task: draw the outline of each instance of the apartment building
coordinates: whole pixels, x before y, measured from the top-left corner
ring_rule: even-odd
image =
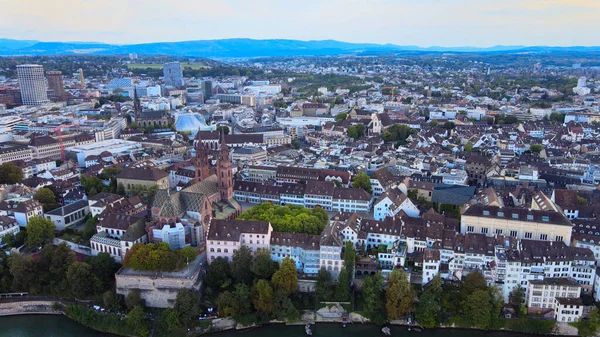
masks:
[[[530,313],[537,313],[542,314],[549,312],[558,322],[571,322],[578,321],[582,314],[582,305],[574,303],[580,298],[581,288],[579,284],[574,280],[569,278],[549,278],[542,280],[534,280],[530,281],[527,289],[526,305]]]
[[[501,235],[505,235],[519,239],[529,240],[552,241],[561,241],[566,243],[567,245],[571,243],[572,227],[572,223],[562,214],[558,212],[522,209],[523,208],[486,206],[481,204],[475,204],[468,207],[462,215],[460,233],[481,233],[488,236]]]
[[[316,275],[320,268],[320,262],[321,250],[320,243],[321,237],[317,235],[298,233],[291,233],[273,232],[271,236],[270,247],[270,253],[273,260],[279,263],[286,258],[290,258],[295,262],[298,272],[310,275]]]
[[[28,146],[15,143],[0,143],[0,165],[4,163],[18,161],[30,161],[33,157],[33,152]]]
[[[25,227],[28,223],[30,218],[34,216],[43,216],[43,207],[41,203],[34,199],[24,198],[15,198],[9,199],[0,202],[0,216],[4,216],[13,217],[21,227]]]
[[[269,249],[271,239],[272,229],[270,223],[261,221],[227,220],[222,220],[212,219],[208,230],[206,250],[208,263],[210,263],[219,257],[231,261],[234,252],[238,250],[243,245],[247,246],[254,252],[259,249]]]
[[[5,236],[10,235],[15,235],[20,231],[20,227],[16,220],[12,218],[5,216],[0,216],[0,248],[2,245],[2,240]]]
[[[102,216],[102,217],[96,226],[97,234],[93,235],[90,241],[91,253],[95,256],[102,252],[110,254],[117,262],[121,262],[128,250],[136,243],[148,243],[148,236],[145,230],[145,218],[140,216],[133,216],[115,213],[110,213]]]

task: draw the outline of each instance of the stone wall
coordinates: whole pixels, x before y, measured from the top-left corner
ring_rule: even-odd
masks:
[[[0,303],[0,316],[18,315],[25,314],[61,314],[61,311],[54,311],[52,307],[53,307],[54,302],[48,301],[24,301],[22,302],[18,302]]]
[[[145,301],[145,305],[151,307],[165,308],[174,306],[177,293],[180,289],[185,288],[191,289],[197,291],[200,289],[202,282],[199,278],[199,273],[195,273],[193,277],[189,278],[175,278],[144,276],[124,275],[116,274],[116,287],[117,293],[125,296],[131,291],[136,289],[140,291],[141,298]]]

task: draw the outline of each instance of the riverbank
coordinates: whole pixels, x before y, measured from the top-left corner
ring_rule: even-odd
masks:
[[[30,301],[22,302],[0,303],[0,316],[33,315],[37,314],[44,315],[64,315],[73,321],[96,331],[123,336],[132,336],[136,334],[124,324],[120,316],[111,314],[99,313],[80,305],[67,304],[61,308],[57,306],[56,302],[48,301]],[[265,324],[255,325],[257,324],[243,325],[230,318],[221,318],[210,321],[203,321],[203,326],[191,331],[192,335],[198,336],[210,333],[230,332],[252,328],[266,328],[272,325],[295,326],[301,326],[308,324],[319,326],[330,324],[342,326],[341,317],[323,317],[314,311],[305,311],[298,322],[272,321]],[[365,317],[353,311],[347,318],[347,326],[381,326],[371,322]],[[552,335],[557,336],[578,336],[577,329],[567,324],[557,323]],[[449,326],[426,330],[476,331],[480,330]],[[516,333],[523,335],[528,333],[523,331],[504,329],[498,330],[485,330],[486,333],[493,332]],[[388,326],[406,329],[406,321],[391,321]],[[166,337],[172,334],[164,334],[157,337]]]
[[[26,302],[14,302],[0,303],[0,316],[27,315],[33,315],[37,314],[44,315],[61,315],[64,313],[57,309],[55,302],[49,301],[28,301]]]

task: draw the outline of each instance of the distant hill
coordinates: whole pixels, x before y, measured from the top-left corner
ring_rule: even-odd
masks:
[[[44,42],[25,40],[0,39],[0,55],[64,55],[85,54],[108,55],[123,55],[131,53],[136,53],[140,55],[154,55],[187,56],[211,58],[239,58],[285,56],[332,56],[348,54],[363,55],[376,55],[388,53],[427,53],[450,52],[454,53],[473,52],[482,53],[515,52],[600,52],[600,47],[556,47],[536,46],[532,47],[520,46],[497,46],[485,48],[471,47],[446,47],[434,46],[425,48],[416,46],[402,46],[390,44],[358,43],[351,43],[332,40],[306,41],[282,39],[270,39],[260,40],[241,38],[237,39],[204,40],[175,42],[160,42],[139,44],[119,45],[91,42]]]

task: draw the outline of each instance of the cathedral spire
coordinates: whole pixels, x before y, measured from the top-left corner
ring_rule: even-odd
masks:
[[[142,109],[141,108],[141,104],[138,95],[136,86],[134,86],[134,115],[137,117],[141,116]]]
[[[230,200],[233,196],[232,165],[229,156],[229,151],[225,142],[225,135],[223,130],[221,130],[220,140],[221,144],[221,147],[218,159],[217,166],[218,183],[220,195],[222,200]]]
[[[207,178],[209,174],[209,168],[208,151],[201,138],[201,131],[198,131],[194,139],[193,144],[195,152],[195,157],[191,159],[194,166],[195,173],[194,177],[194,181],[197,182]]]

